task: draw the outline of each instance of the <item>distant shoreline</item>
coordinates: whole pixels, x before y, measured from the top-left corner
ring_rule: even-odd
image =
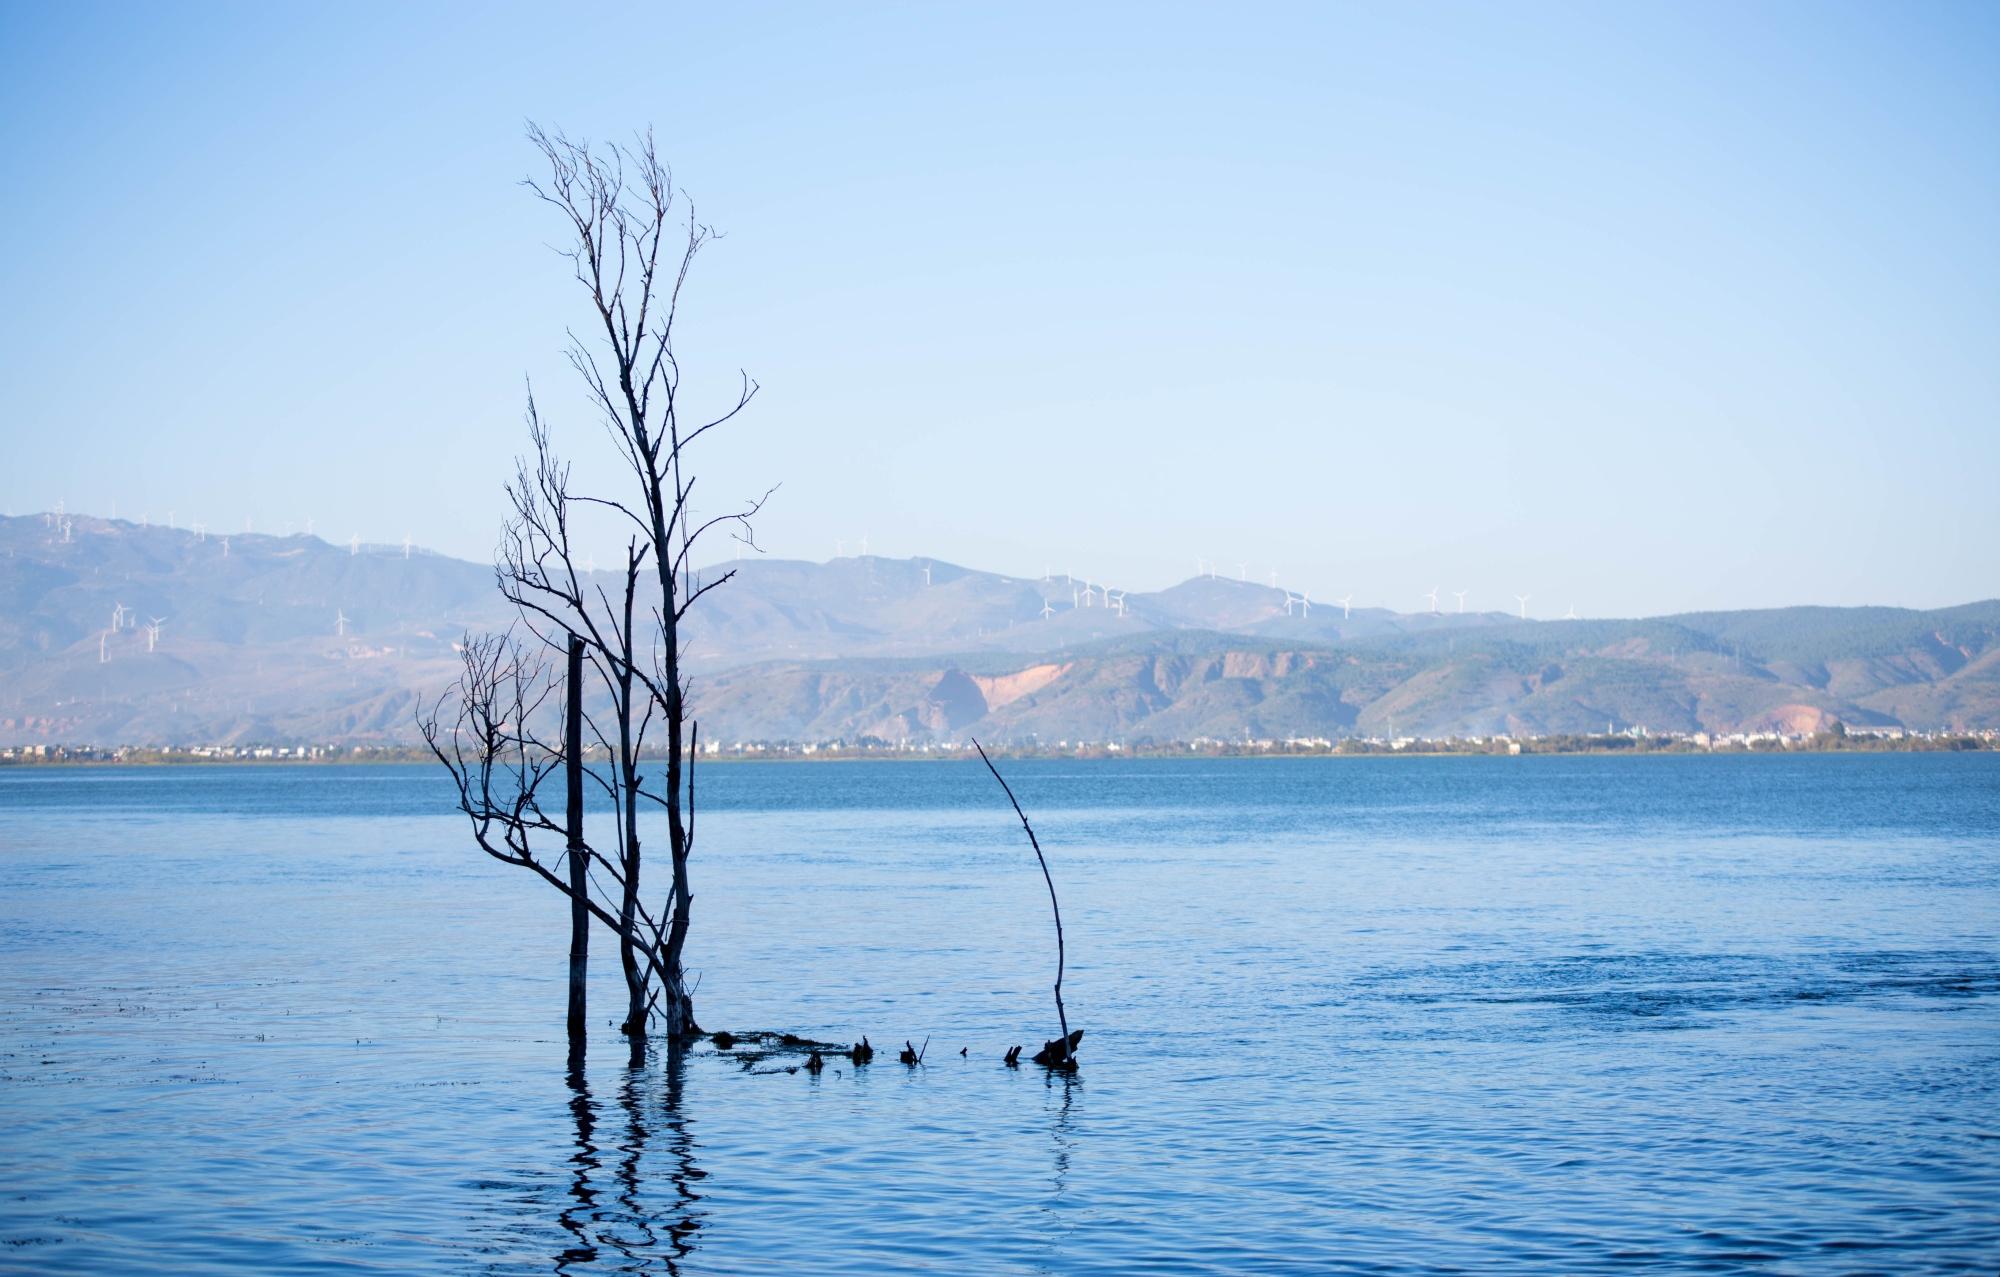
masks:
[[[1201,760],[1224,758],[1509,757],[1529,756],[1674,757],[1737,755],[1966,753],[2000,751],[2000,732],[1893,736],[1821,736],[1802,740],[1700,745],[1684,738],[1614,737],[1556,737],[1528,739],[1408,741],[1395,744],[1351,740],[1324,747],[1186,746],[1082,747],[1045,749],[1000,747],[990,750],[996,757],[1089,762],[1120,759]],[[0,768],[128,767],[436,765],[427,751],[394,747],[327,750],[316,755],[199,755],[183,750],[49,746],[62,752],[44,756],[0,757]],[[965,761],[968,751],[942,748],[908,749],[817,746],[812,748],[765,747],[750,751],[703,755],[693,761],[697,767],[782,762],[840,763]],[[664,762],[664,754],[646,761]]]

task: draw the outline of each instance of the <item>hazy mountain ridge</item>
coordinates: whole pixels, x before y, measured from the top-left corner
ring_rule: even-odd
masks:
[[[1123,597],[1080,580],[1009,577],[936,561],[848,557],[823,564],[761,559],[711,566],[738,576],[704,599],[688,632],[695,699],[709,740],[952,739],[975,733],[1001,742],[1580,731],[1642,724],[1657,731],[1811,729],[1837,718],[1856,724],[1973,728],[2000,725],[2000,601],[1934,610],[1807,607],[1624,620],[1523,621],[1503,613],[1402,614],[1316,602],[1309,611],[1267,585],[1210,576]],[[337,546],[314,537],[197,533],[73,515],[67,526],[41,515],[0,520],[0,742],[189,743],[291,740],[409,742],[415,706],[455,676],[455,638],[509,623],[489,567],[395,546]],[[162,617],[151,651],[145,626]],[[112,629],[116,605],[131,619]]]

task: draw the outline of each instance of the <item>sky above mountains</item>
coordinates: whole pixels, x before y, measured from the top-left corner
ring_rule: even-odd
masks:
[[[861,547],[1158,589],[1213,561],[1221,572],[1413,612],[1434,585],[1484,608],[1610,616],[1795,603],[1945,605],[1994,594],[2000,462],[2000,14],[1984,4],[1681,6],[1172,7],[609,7],[558,17],[526,7],[10,6],[0,10],[0,123],[11,157],[0,309],[0,510],[75,509],[281,530],[490,553],[529,376],[584,479],[619,479],[560,358],[564,326],[585,319],[545,212],[513,183],[531,169],[525,119],[610,138],[647,124],[722,240],[700,261],[685,315],[692,389],[719,400],[745,368],[765,389],[703,471],[714,503],[781,485],[758,529],[774,554],[819,559]]]

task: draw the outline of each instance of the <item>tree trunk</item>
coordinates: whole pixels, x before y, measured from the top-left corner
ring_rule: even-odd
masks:
[[[584,817],[582,712],[584,639],[572,634],[568,646],[566,725],[565,734],[567,798],[566,822],[571,916],[571,932],[569,953],[567,1030],[572,1050],[579,1052],[587,1036],[586,1001],[589,932],[587,850],[584,838]]]
[[[625,871],[627,883],[621,905],[620,960],[628,991],[628,1010],[624,1030],[628,1037],[630,1062],[634,1068],[644,1063],[649,1011],[646,979],[633,938],[637,933],[637,904],[641,848],[637,830],[639,777],[637,767],[627,762],[622,790],[626,825]],[[630,758],[629,736],[621,750]]]
[[[691,996],[685,985],[683,958],[690,917],[692,895],[688,877],[689,841],[683,808],[685,707],[679,666],[677,600],[673,570],[674,561],[661,478],[656,471],[649,476],[653,486],[651,509],[656,567],[666,605],[662,615],[665,706],[667,741],[666,811],[668,818],[673,907],[663,959],[663,1009],[668,1037],[676,1042],[700,1032],[693,1018]]]

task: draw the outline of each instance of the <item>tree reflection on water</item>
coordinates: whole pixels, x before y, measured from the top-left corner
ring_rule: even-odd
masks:
[[[678,1273],[680,1261],[694,1249],[701,1224],[699,1183],[707,1174],[695,1164],[693,1138],[683,1105],[687,1052],[671,1046],[662,1053],[663,1080],[658,1097],[652,1096],[652,1074],[646,1067],[625,1070],[619,1084],[610,1129],[599,1131],[607,1116],[591,1091],[581,1058],[573,1054],[566,1080],[575,1141],[565,1198],[557,1219],[568,1240],[553,1264],[557,1272]]]

